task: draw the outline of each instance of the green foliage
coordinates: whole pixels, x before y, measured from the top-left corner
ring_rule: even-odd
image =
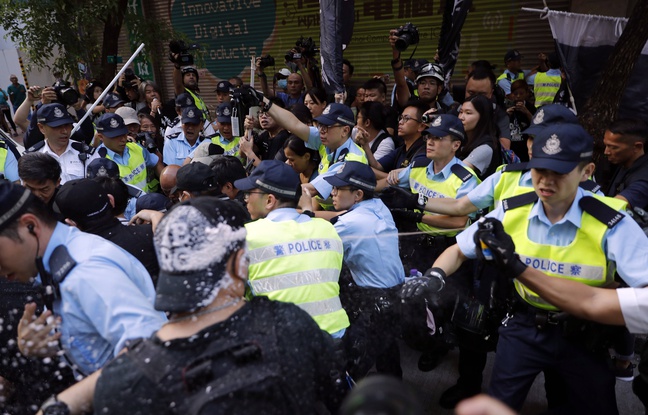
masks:
[[[8,36],[28,57],[29,65],[69,74],[73,78],[79,78],[78,63],[82,62],[88,64],[94,77],[101,77],[105,64],[101,62],[102,52],[106,47],[103,40],[104,32],[107,27],[121,26],[123,13],[119,13],[124,1],[112,0],[0,0],[0,25],[8,32]],[[159,47],[177,34],[169,25],[137,15],[131,8],[126,8],[123,19],[138,45],[143,42],[147,45],[146,52],[149,56],[163,50]],[[131,51],[121,51],[127,59]],[[116,54],[117,51],[109,51],[103,55]]]

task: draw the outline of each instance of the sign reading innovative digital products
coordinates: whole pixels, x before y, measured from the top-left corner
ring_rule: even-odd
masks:
[[[185,33],[190,40],[200,45],[203,52],[204,63],[208,71],[218,78],[225,79],[237,75],[242,72],[245,67],[250,65],[250,56],[261,56],[264,43],[272,34],[275,24],[275,2],[271,0],[223,0],[207,2],[185,1],[173,1],[171,8],[171,22],[174,28]]]

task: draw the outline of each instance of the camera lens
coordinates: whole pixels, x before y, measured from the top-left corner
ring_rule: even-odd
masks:
[[[407,33],[403,33],[405,34],[400,35],[398,39],[397,40],[396,39],[395,46],[398,51],[404,51],[410,46],[411,42],[411,35]]]

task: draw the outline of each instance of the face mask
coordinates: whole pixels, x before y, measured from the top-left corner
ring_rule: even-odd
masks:
[[[286,89],[287,87],[287,79],[280,79],[282,80],[278,80],[277,84],[280,89]]]

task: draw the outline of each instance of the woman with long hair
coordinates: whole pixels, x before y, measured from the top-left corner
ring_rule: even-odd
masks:
[[[495,121],[493,106],[490,100],[481,95],[476,95],[469,98],[463,103],[459,113],[459,118],[462,122],[467,136],[467,140],[456,156],[474,170],[482,180],[494,172],[498,166],[502,164],[501,149],[498,139],[499,135],[499,130]]]
[[[302,184],[309,182],[317,176],[318,172],[318,166],[321,160],[321,156],[318,151],[307,148],[304,141],[295,135],[291,135],[286,141],[283,148],[286,159],[286,163],[292,167],[296,172],[300,174],[300,179]]]

